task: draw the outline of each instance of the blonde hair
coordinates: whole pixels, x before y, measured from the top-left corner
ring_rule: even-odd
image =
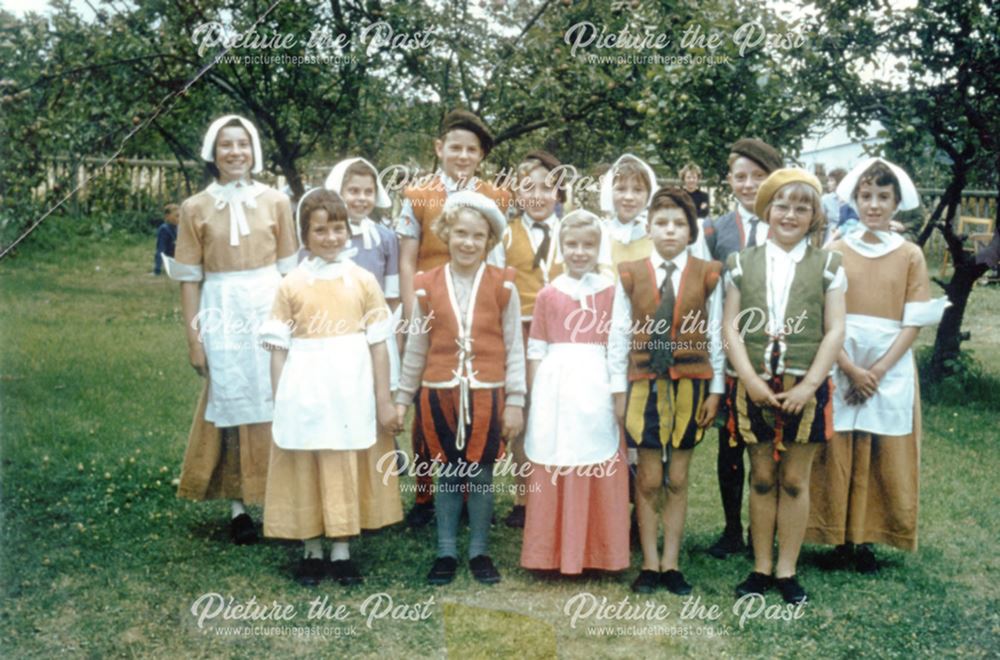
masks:
[[[599,239],[602,233],[600,219],[592,213],[582,209],[567,214],[560,222],[559,235],[560,247],[566,235],[569,231],[578,229],[585,230],[590,230],[596,233]]]
[[[775,191],[764,210],[764,220],[769,223],[771,208],[776,198],[784,192],[786,201],[795,202],[809,202],[813,209],[813,215],[806,235],[821,231],[826,226],[826,218],[823,210],[820,196],[813,186],[801,181],[794,181],[783,186]]]
[[[446,246],[449,242],[452,227],[462,212],[469,211],[475,214],[485,222],[488,228],[489,234],[486,246],[486,255],[500,242],[501,237],[496,235],[493,225],[485,216],[476,209],[470,206],[454,206],[440,214],[431,224],[431,230]]]
[[[679,177],[682,183],[688,173],[694,173],[700,180],[702,176],[702,170],[697,164],[693,162],[688,162],[679,172]]]

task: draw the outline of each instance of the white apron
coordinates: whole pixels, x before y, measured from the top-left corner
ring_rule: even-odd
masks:
[[[269,317],[281,278],[275,264],[258,269],[206,274],[201,291],[199,322],[209,369],[209,391],[205,419],[220,428],[271,421],[273,408],[270,379],[270,354],[258,345],[256,335],[257,327]]]
[[[914,380],[916,376],[912,350],[908,350],[886,373],[873,396],[861,405],[849,405],[846,400],[851,384],[850,379],[837,366],[834,371],[835,389],[833,403],[834,431],[839,432],[859,431],[883,435],[909,435],[912,431],[915,394]],[[844,349],[851,360],[860,367],[867,369],[886,353],[902,329],[902,325],[899,321],[857,314],[847,314]]]
[[[531,462],[554,466],[572,466],[600,464],[614,456],[619,446],[619,434],[614,412],[606,361],[606,351],[604,345],[577,343],[554,343],[548,345],[547,351],[537,370],[532,387],[530,411],[525,439],[525,453]]]
[[[276,445],[287,450],[359,450],[371,447],[376,441],[376,418],[373,371],[369,346],[364,332],[332,337],[318,338],[292,338],[288,356],[279,383],[275,399],[272,433]]]

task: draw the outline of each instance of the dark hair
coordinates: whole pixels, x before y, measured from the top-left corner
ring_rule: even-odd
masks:
[[[218,179],[221,174],[214,161],[216,155],[215,152],[216,147],[213,142],[212,149],[212,162],[206,162],[206,168],[208,172],[214,179]],[[232,127],[238,127],[247,133],[248,138],[251,142],[251,154],[253,154],[253,148],[252,144],[253,138],[239,119],[234,118],[218,129],[220,134],[223,128]],[[215,139],[218,140],[218,132]],[[257,163],[253,163],[251,167]]]
[[[846,170],[842,168],[835,168],[828,173],[828,177],[834,180],[835,184],[839,184],[847,174]]]
[[[881,162],[875,162],[861,174],[852,194],[852,198],[856,200],[859,187],[863,183],[869,183],[879,186],[883,186],[892,185],[894,191],[896,204],[902,200],[900,184],[898,179],[888,166]]]
[[[684,213],[689,226],[689,244],[693,244],[697,240],[698,234],[697,216],[694,203],[687,191],[676,186],[665,186],[656,191],[651,200],[646,216],[650,220],[655,212],[663,209],[678,208]]]
[[[362,161],[354,161],[345,171],[341,183],[342,188],[349,178],[353,176],[363,176],[372,178],[377,189],[378,183],[378,176],[374,169],[370,167]],[[335,191],[339,193],[341,191]]]
[[[327,212],[330,222],[339,222],[348,223],[348,214],[346,206],[340,196],[335,192],[323,189],[313,189],[305,194],[299,212],[299,219],[300,235],[303,245],[307,245],[307,238],[309,231],[311,215],[316,211],[323,210]]]

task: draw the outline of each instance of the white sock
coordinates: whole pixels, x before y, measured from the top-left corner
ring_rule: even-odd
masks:
[[[231,500],[231,517],[235,518],[242,514],[246,513],[246,510],[242,502],[238,500]]]
[[[347,560],[350,559],[349,548],[349,542],[345,541],[334,541],[332,545],[331,554],[331,561]]]
[[[322,559],[323,555],[322,543],[320,538],[312,538],[304,541],[304,558],[308,559],[311,558]]]

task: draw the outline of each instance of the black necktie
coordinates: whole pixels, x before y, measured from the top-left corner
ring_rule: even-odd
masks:
[[[746,242],[746,246],[747,248],[756,246],[757,242],[756,233],[756,227],[760,220],[756,216],[751,216],[749,223],[749,235]]]
[[[548,253],[550,245],[550,229],[548,225],[543,223],[534,223],[533,228],[539,228],[543,233],[543,237],[535,254],[533,264],[533,270],[539,268],[539,266],[545,259]]]
[[[670,343],[671,339],[672,318],[675,301],[675,294],[672,282],[672,273],[676,268],[676,264],[669,262],[663,262],[660,267],[664,269],[666,274],[660,287],[660,303],[655,313],[653,331],[651,335],[650,366],[653,372],[659,375],[666,375],[674,362]]]

